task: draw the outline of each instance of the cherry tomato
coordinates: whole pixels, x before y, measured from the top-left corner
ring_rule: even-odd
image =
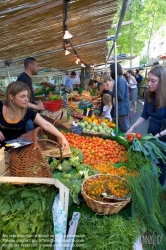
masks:
[[[137,139],[141,139],[142,137],[143,136],[139,133],[135,133],[137,134],[135,135]]]

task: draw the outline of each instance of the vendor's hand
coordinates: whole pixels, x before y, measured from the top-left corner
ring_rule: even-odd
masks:
[[[5,138],[2,132],[0,130],[0,141],[4,141],[5,139]]]
[[[160,136],[158,132],[155,136],[156,138],[160,138]]]
[[[62,137],[61,139],[62,141],[61,140],[62,147],[62,151],[65,147],[69,147],[69,144],[65,137]]]
[[[43,102],[39,102],[36,106],[36,109],[39,110],[45,110],[45,108],[43,104]]]
[[[128,135],[133,131],[133,127],[131,126],[129,130],[127,131],[125,135],[127,136]]]

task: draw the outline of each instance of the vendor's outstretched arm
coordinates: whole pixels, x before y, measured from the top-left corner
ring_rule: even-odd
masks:
[[[145,119],[141,117],[138,118],[138,119],[130,128],[126,133],[126,135],[130,134],[132,131],[144,122],[145,122]]]
[[[44,119],[38,114],[36,114],[36,116],[34,120],[34,122],[42,128],[43,128],[43,130],[47,131],[56,136],[62,139],[62,149],[66,146],[68,146],[68,142],[63,134],[59,131],[50,123]]]
[[[44,106],[42,102],[37,103],[39,104],[34,104],[29,102],[27,106],[30,108],[37,110],[45,110]]]

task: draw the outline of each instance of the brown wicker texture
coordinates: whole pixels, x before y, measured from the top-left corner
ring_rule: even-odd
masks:
[[[52,140],[53,141],[59,142],[58,138],[49,132],[44,130],[43,129],[43,134],[46,135],[47,135],[48,139]],[[54,119],[46,115],[41,114],[42,117],[53,125],[53,126],[58,127],[56,126],[55,125],[55,124],[57,117],[54,118]],[[59,117],[59,112],[58,115]]]
[[[41,114],[42,117],[49,122],[54,126],[57,128],[61,129],[70,130],[71,128],[71,124],[65,123],[67,124],[59,122],[57,119],[58,118],[54,119],[45,115]],[[55,140],[53,135],[46,131],[44,131],[44,135],[45,134],[47,135],[49,139],[54,140]],[[57,138],[56,139],[57,141]]]
[[[104,174],[98,174],[96,175],[91,176],[85,180],[84,181],[82,184],[81,191],[81,193],[84,198],[87,204],[92,210],[100,215],[106,215],[113,214],[117,213],[130,202],[130,198],[128,198],[124,201],[120,201],[112,203],[110,202],[105,202],[97,201],[89,197],[86,192],[87,180],[90,178],[94,180],[98,179],[101,175],[105,176],[104,175]],[[120,179],[124,179],[123,178],[116,176],[108,174],[106,175],[105,173],[106,176],[112,176]]]
[[[7,169],[7,165],[5,165],[5,155],[4,150],[5,148],[4,147],[0,149],[0,175],[3,175],[5,173]]]
[[[25,177],[46,177],[51,178],[52,176],[50,168],[42,152],[42,150],[46,150],[46,140],[39,140],[37,139],[43,136],[43,132],[41,128],[39,127],[35,129],[25,134],[24,134],[19,138],[25,138],[29,140],[33,141],[33,144],[22,147],[16,149],[12,149],[11,148],[9,165],[11,173],[12,176]],[[51,143],[55,145],[55,142],[51,141],[48,142]],[[61,155],[62,157],[62,152]]]

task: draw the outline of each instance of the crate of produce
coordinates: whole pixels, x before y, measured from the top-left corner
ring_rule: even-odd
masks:
[[[43,102],[43,104],[46,110],[52,111],[56,111],[60,110],[62,102],[62,99],[58,99],[60,100],[49,101]]]
[[[22,249],[23,247],[29,249],[33,248],[36,249],[40,249],[42,245],[42,249],[53,249],[55,240],[60,236],[56,233],[54,220],[54,216],[52,213],[53,205],[55,202],[55,196],[58,203],[59,208],[61,215],[57,210],[53,213],[58,213],[57,219],[61,216],[63,208],[63,214],[66,214],[63,218],[63,237],[61,249],[64,249],[67,222],[69,198],[69,189],[65,186],[58,180],[53,178],[42,178],[22,177],[0,176],[1,191],[3,194],[0,199],[1,205],[1,213],[3,220],[1,224],[1,232],[0,232],[2,247],[4,249],[11,249],[10,245],[13,244],[13,249],[17,248]],[[58,229],[62,231],[62,226],[59,222]],[[13,240],[11,244],[11,241],[10,235],[13,235]],[[7,221],[4,220],[8,217]],[[49,248],[48,245],[52,245]],[[47,238],[44,237],[47,235]],[[59,194],[57,198],[58,192]]]
[[[92,210],[100,215],[104,215],[113,214],[117,213],[130,202],[130,192],[127,186],[127,183],[125,179],[121,177],[113,175],[107,174],[99,174],[88,177],[82,184],[81,193],[83,196],[87,204]]]

